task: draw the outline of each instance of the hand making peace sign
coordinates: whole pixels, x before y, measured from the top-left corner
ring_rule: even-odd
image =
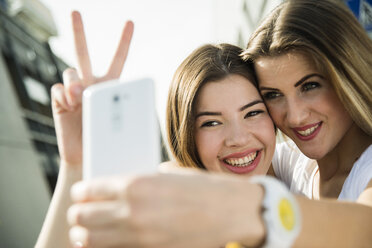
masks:
[[[52,96],[52,106],[60,156],[62,163],[77,169],[81,169],[82,159],[82,93],[85,88],[93,84],[105,81],[119,78],[126,60],[133,32],[134,26],[133,22],[127,21],[125,25],[116,51],[106,74],[101,77],[95,77],[92,72],[91,64],[82,20],[80,13],[76,11],[71,14],[73,30],[75,49],[77,60],[77,70],[70,68],[66,69],[63,74],[63,78],[64,84],[60,83],[54,85],[51,90]]]

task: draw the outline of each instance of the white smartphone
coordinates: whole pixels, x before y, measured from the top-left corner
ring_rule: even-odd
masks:
[[[130,82],[109,81],[90,86],[84,90],[83,97],[83,179],[89,179],[104,176],[116,175],[126,173],[145,173],[157,170],[161,157],[161,145],[160,132],[155,105],[154,82],[150,79],[143,79]]]

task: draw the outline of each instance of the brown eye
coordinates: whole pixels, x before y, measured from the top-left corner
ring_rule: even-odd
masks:
[[[321,87],[320,86],[320,84],[316,82],[309,82],[304,84],[303,84],[301,88],[302,91],[304,92],[309,91],[313,89]]]
[[[272,100],[277,98],[281,96],[282,95],[278,92],[273,91],[271,92],[266,92],[262,94],[264,95],[262,95],[265,101],[266,100]]]
[[[256,111],[251,111],[246,114],[245,117],[246,118],[252,117],[260,114],[264,112],[265,111],[259,110],[254,110]]]
[[[206,121],[208,122],[204,122],[201,126],[202,127],[212,127],[216,126],[220,124],[218,121]]]

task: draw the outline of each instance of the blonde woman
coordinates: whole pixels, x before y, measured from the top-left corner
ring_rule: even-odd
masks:
[[[274,168],[276,175],[284,181],[294,192],[303,192],[311,198],[336,198],[364,203],[372,206],[372,199],[368,190],[372,183],[372,55],[372,41],[344,4],[329,0],[321,1],[305,0],[284,1],[253,34],[243,57],[254,63],[261,93],[277,127],[292,140],[304,154],[317,161],[318,167],[306,162],[299,163],[295,161],[289,165],[285,159]],[[290,150],[290,145],[282,144],[279,149]]]

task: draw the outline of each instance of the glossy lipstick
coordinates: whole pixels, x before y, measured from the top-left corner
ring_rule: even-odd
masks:
[[[303,141],[308,141],[314,139],[320,131],[322,126],[322,122],[319,122],[319,123],[307,125],[302,127],[294,128],[293,127],[293,131],[298,138]],[[299,131],[304,131],[314,127],[316,127],[316,128],[310,135],[306,136],[303,135],[298,132]]]
[[[229,170],[234,173],[239,174],[243,174],[251,172],[257,167],[260,161],[262,153],[262,150],[251,150],[241,153],[235,153],[225,157],[222,159],[221,160],[222,164]],[[256,152],[256,156],[254,160],[248,165],[242,166],[234,166],[227,163],[226,160],[227,159],[231,158],[236,159],[243,158],[254,152]]]

